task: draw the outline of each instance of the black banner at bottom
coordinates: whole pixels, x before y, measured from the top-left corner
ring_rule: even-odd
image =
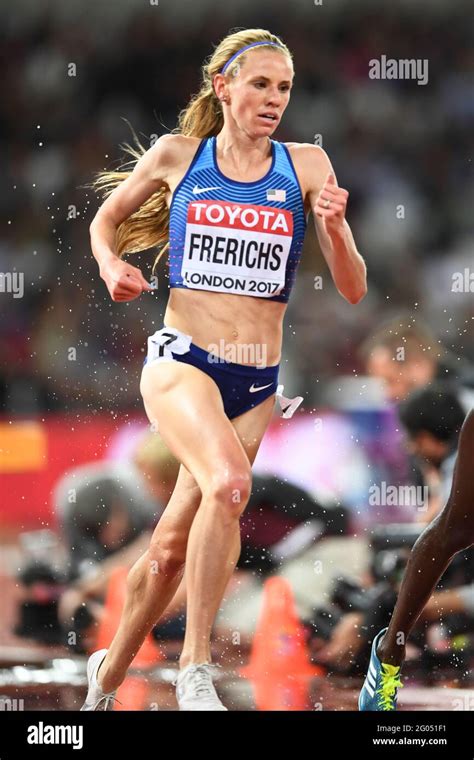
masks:
[[[159,711],[137,712],[37,712],[0,712],[0,760],[14,760],[25,757],[93,757],[105,754],[107,760],[117,755],[133,756],[133,760],[147,756],[157,757],[170,750],[180,754],[187,748],[194,752],[274,752],[279,756],[284,751],[303,755],[321,750],[338,752],[359,753],[361,758],[393,756],[433,758],[448,757],[464,760],[474,758],[471,712],[406,712],[388,713],[329,712],[185,712]]]

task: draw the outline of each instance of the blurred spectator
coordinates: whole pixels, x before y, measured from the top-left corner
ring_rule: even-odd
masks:
[[[460,404],[466,413],[474,404],[474,369],[472,363],[463,357],[457,357],[436,337],[431,328],[421,320],[404,312],[387,321],[364,340],[359,347],[358,353],[366,368],[366,372],[382,382],[385,394],[389,401],[399,406],[412,391],[437,382],[449,382],[451,390],[449,397],[454,393],[457,399],[453,401],[456,410]],[[439,469],[426,459],[421,460],[411,456],[410,467],[411,473],[410,478],[414,484],[428,487],[430,504],[428,514],[432,515],[439,507]],[[435,419],[439,415],[439,425],[442,425],[443,411],[437,407],[433,414]],[[407,446],[408,451],[413,455],[413,446]],[[420,519],[424,519],[424,515],[419,515]]]
[[[417,458],[429,481],[430,472],[436,472],[439,481],[438,498],[430,500],[430,508],[423,516],[423,522],[430,522],[447,501],[450,493],[456,457],[459,432],[466,415],[454,387],[445,382],[438,382],[414,391],[398,406],[400,419],[408,435],[408,448]]]
[[[430,328],[418,319],[402,314],[386,323],[365,340],[358,351],[365,362],[368,374],[378,378],[383,382],[387,398],[393,402],[401,402],[414,389],[422,387],[435,380],[443,381],[447,380],[457,387],[459,399],[467,412],[474,404],[474,371],[472,365],[465,359],[457,357],[438,340]]]
[[[72,618],[83,621],[80,627],[85,627],[84,620],[89,625],[101,614],[97,602],[103,602],[110,574],[114,568],[121,566],[130,568],[148,548],[153,531],[173,491],[180,465],[156,433],[147,432],[139,441],[132,460],[128,463],[103,461],[80,467],[65,474],[55,489],[54,501],[68,549],[67,570],[70,586],[63,594],[59,604],[59,618],[64,625]]]

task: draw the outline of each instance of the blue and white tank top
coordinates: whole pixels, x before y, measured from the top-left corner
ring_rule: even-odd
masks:
[[[282,143],[271,139],[272,160],[270,169],[261,180],[250,182],[241,182],[226,177],[219,169],[216,158],[216,136],[202,140],[186,173],[174,192],[170,209],[169,236],[169,272],[170,286],[267,298],[274,301],[287,302],[292,288],[301,254],[306,226],[302,193],[288,148]]]

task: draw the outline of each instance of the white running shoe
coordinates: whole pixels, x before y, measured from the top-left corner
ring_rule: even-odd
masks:
[[[85,701],[80,711],[109,711],[113,710],[113,705],[115,698],[116,690],[110,693],[104,693],[98,683],[97,678],[97,674],[99,667],[108,651],[107,649],[102,649],[93,653],[89,658],[87,665],[88,691]]]
[[[174,682],[176,686],[176,695],[180,711],[227,711],[227,709],[220,700],[217,694],[212,681],[212,668],[216,667],[210,663],[205,663],[201,664],[192,664],[180,671],[177,678]]]

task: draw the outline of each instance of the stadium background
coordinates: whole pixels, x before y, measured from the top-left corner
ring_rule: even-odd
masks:
[[[41,4],[24,0],[1,4],[0,157],[0,270],[2,274],[0,344],[2,574],[10,579],[19,558],[19,532],[55,526],[50,492],[61,472],[90,459],[127,457],[135,433],[147,426],[138,389],[147,336],[160,327],[167,296],[165,268],[159,270],[159,291],[127,304],[111,302],[90,251],[88,228],[99,202],[84,186],[98,169],[119,165],[122,154],[118,144],[131,140],[130,124],[145,145],[176,126],[176,116],[200,85],[200,65],[224,35],[237,27],[264,27],[281,36],[293,52],[296,77],[290,103],[275,138],[282,141],[321,142],[333,163],[340,185],[351,191],[347,217],[368,269],[368,295],[354,308],[336,292],[310,222],[299,272],[286,317],[281,380],[289,394],[304,396],[303,410],[290,422],[275,418],[256,465],[262,470],[278,472],[321,495],[343,500],[353,512],[355,526],[369,532],[374,521],[393,519],[393,511],[375,515],[368,510],[367,488],[375,478],[401,482],[406,469],[398,424],[380,389],[365,377],[357,347],[379,323],[402,312],[426,320],[440,341],[458,357],[474,360],[472,291],[452,292],[453,275],[472,267],[473,207],[472,149],[474,105],[467,2],[399,1],[388,5],[361,0],[271,2],[163,0],[138,3],[133,0],[55,1]],[[422,86],[414,80],[373,80],[368,77],[369,60],[381,57],[428,60],[429,82]],[[11,273],[24,273],[24,292],[17,298],[4,286]],[[128,258],[150,276],[154,255],[150,252]],[[323,442],[314,431],[314,417],[327,421]],[[8,613],[2,639],[10,641]],[[323,289],[314,288],[316,276],[322,275]]]

